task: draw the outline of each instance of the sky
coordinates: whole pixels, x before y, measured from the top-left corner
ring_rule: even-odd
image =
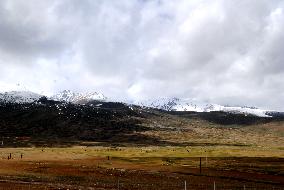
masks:
[[[51,95],[60,91],[67,89],[79,92],[90,91],[102,92],[107,97],[119,100],[142,100],[160,97],[170,97],[187,98],[199,101],[215,103],[223,105],[245,105],[284,111],[284,0],[278,0],[137,0],[46,0],[42,1],[34,0],[1,0],[0,5],[0,91],[27,90],[46,95]]]

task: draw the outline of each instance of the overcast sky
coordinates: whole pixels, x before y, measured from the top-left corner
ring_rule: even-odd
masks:
[[[160,97],[171,97],[190,98],[195,100],[222,104],[255,106],[263,108],[275,109],[284,111],[284,1],[270,0],[159,0],[88,0],[0,0],[0,91],[21,90],[28,90],[47,95],[66,89],[77,91],[96,91],[104,93],[108,97],[123,100],[139,100]]]

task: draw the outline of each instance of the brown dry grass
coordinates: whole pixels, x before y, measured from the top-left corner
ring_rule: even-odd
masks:
[[[112,154],[112,151],[120,151],[118,150],[111,150],[104,148],[92,150],[89,147],[86,151],[80,147],[75,147],[68,150],[51,149],[42,151],[38,149],[27,150],[24,159],[20,159],[14,155],[12,160],[8,160],[4,159],[0,160],[0,188],[9,189],[87,189],[117,189],[117,183],[119,179],[121,185],[120,189],[182,189],[185,179],[191,185],[191,189],[199,189],[210,188],[214,181],[220,186],[227,187],[231,189],[236,189],[246,185],[246,187],[253,187],[258,189],[269,188],[284,188],[283,180],[284,162],[283,158],[261,158],[225,157],[227,158],[213,157],[202,158],[202,172],[199,171],[199,157],[147,157],[145,156],[135,157],[123,154],[126,150],[121,152],[121,157],[110,157],[110,160],[103,154],[99,156],[94,156],[92,151],[98,151],[99,153]],[[154,150],[144,149],[149,153]],[[14,149],[9,149],[10,153]]]

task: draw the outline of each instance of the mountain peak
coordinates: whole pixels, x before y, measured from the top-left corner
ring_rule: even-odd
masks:
[[[96,92],[90,92],[82,93],[74,92],[70,90],[64,90],[55,95],[50,97],[50,99],[57,101],[70,102],[72,103],[83,104],[89,101],[95,100],[104,101],[107,99],[103,94]]]

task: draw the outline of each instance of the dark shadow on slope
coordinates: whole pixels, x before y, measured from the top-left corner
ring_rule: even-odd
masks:
[[[238,125],[242,126],[258,124],[267,123],[275,121],[284,121],[284,118],[262,117],[255,116],[255,115],[235,113],[223,112],[195,112],[182,112],[172,111],[166,113],[183,117],[190,119],[202,119],[216,124],[225,125]]]
[[[126,142],[138,144],[155,144],[159,141],[157,139],[145,136],[139,133],[150,129],[141,125],[144,116],[138,112],[134,111],[127,106],[121,103],[97,102],[97,105],[79,105],[49,101],[44,98],[44,101],[32,104],[2,104],[0,107],[0,141],[3,137],[4,145],[2,146],[32,146],[37,144],[45,144],[48,146],[58,144],[64,144],[68,145],[84,141],[91,141],[111,143],[121,143]]]

